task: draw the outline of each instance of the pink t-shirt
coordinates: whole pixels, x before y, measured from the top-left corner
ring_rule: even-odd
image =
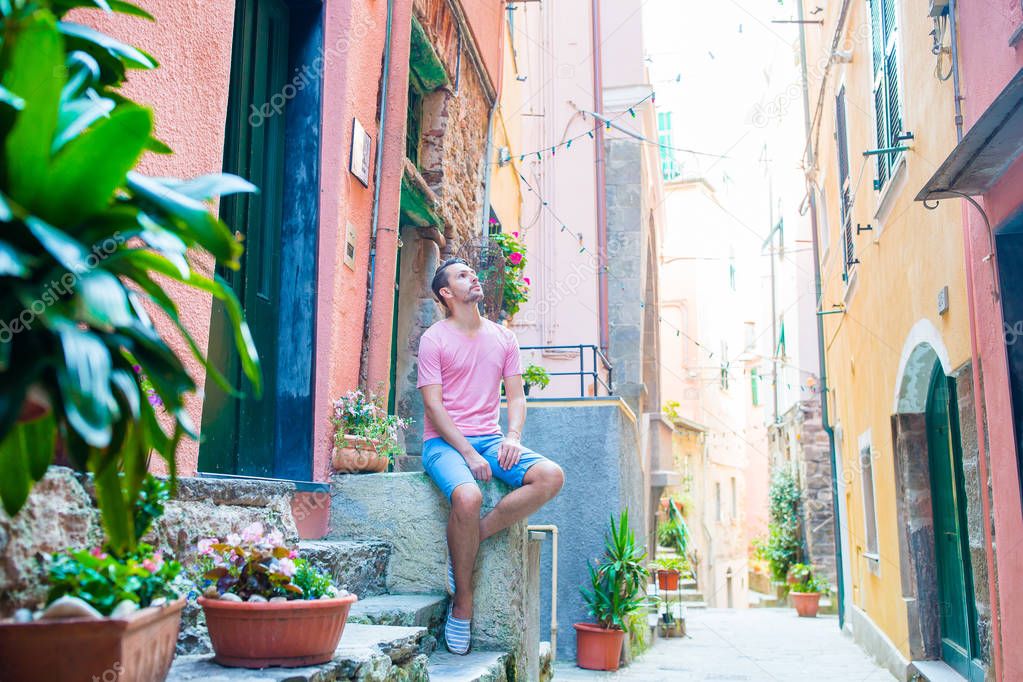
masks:
[[[522,374],[517,338],[511,331],[500,325],[484,318],[481,327],[473,337],[456,328],[452,322],[442,320],[432,325],[421,337],[418,355],[418,387],[434,384],[441,384],[443,405],[461,433],[466,436],[500,434],[500,382],[503,377]],[[424,428],[424,440],[440,436],[427,415]]]

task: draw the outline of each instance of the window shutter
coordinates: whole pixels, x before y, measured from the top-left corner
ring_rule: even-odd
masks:
[[[891,0],[869,0],[870,9],[872,44],[872,66],[873,80],[872,89],[875,119],[875,142],[877,148],[886,148],[889,137],[887,133],[888,113],[886,102],[885,68],[887,36],[884,25],[885,4],[890,4]],[[875,189],[880,190],[888,179],[889,160],[886,154],[879,154],[875,157],[876,169]]]
[[[840,189],[844,190],[849,177],[848,140],[847,123],[846,98],[846,93],[843,85],[836,97],[836,128],[839,182]]]
[[[884,66],[887,103],[887,122],[888,146],[893,147],[898,146],[899,142],[898,137],[902,132],[901,105],[899,97],[897,62],[897,36],[894,0],[884,0],[884,35],[886,52]],[[889,170],[894,167],[894,163],[897,157],[889,154]]]

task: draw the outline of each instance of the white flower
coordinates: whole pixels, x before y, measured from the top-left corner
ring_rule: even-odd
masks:
[[[242,530],[241,537],[243,541],[253,543],[259,542],[262,538],[264,531],[263,525],[259,522],[254,522]]]
[[[295,575],[296,567],[294,561],[289,558],[282,558],[278,560],[278,571],[289,578]]]

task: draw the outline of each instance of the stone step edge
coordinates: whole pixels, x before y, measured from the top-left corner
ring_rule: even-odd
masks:
[[[432,654],[435,641],[423,627],[408,627],[347,623],[340,642],[331,660],[319,665],[291,668],[276,667],[259,670],[223,667],[213,661],[212,654],[176,656],[166,682],[295,682],[327,679],[336,680],[355,679],[362,667],[368,664],[375,669],[383,665],[404,665],[412,663],[417,657]]]
[[[388,593],[361,599],[354,604],[349,615],[349,622],[375,625],[416,626],[428,628],[431,634],[439,638],[444,622],[449,597],[445,594]]]
[[[508,652],[483,650],[471,650],[468,654],[463,656],[452,654],[445,650],[438,650],[429,657],[427,667],[430,682],[503,682],[513,679],[511,667],[512,657]]]

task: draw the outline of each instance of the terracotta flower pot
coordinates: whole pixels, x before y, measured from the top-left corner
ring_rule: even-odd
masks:
[[[676,570],[664,570],[662,569],[657,571],[657,579],[659,589],[668,591],[679,590],[679,585],[680,571]]]
[[[334,446],[332,453],[332,464],[335,471],[339,473],[379,473],[387,470],[389,463],[389,459],[386,455],[378,453],[379,441],[345,434],[343,438],[345,447]]]
[[[799,617],[816,617],[819,607],[820,593],[812,593],[790,592],[793,604]]]
[[[577,623],[573,625],[577,635],[577,666],[585,669],[614,671],[618,670],[624,639],[624,631],[617,629],[607,629],[596,624],[586,623]]]
[[[45,620],[26,623],[0,622],[0,678],[5,682],[65,682],[73,680],[116,680],[120,682],[162,682],[166,678],[173,660],[185,599],[181,598],[164,606],[142,609],[125,618]]]
[[[296,600],[281,602],[236,602],[213,599],[199,598],[198,602],[203,607],[216,662],[228,667],[261,668],[272,666],[297,667],[323,663],[331,659],[341,637],[351,606],[358,599],[354,594],[332,599],[308,600]]]

